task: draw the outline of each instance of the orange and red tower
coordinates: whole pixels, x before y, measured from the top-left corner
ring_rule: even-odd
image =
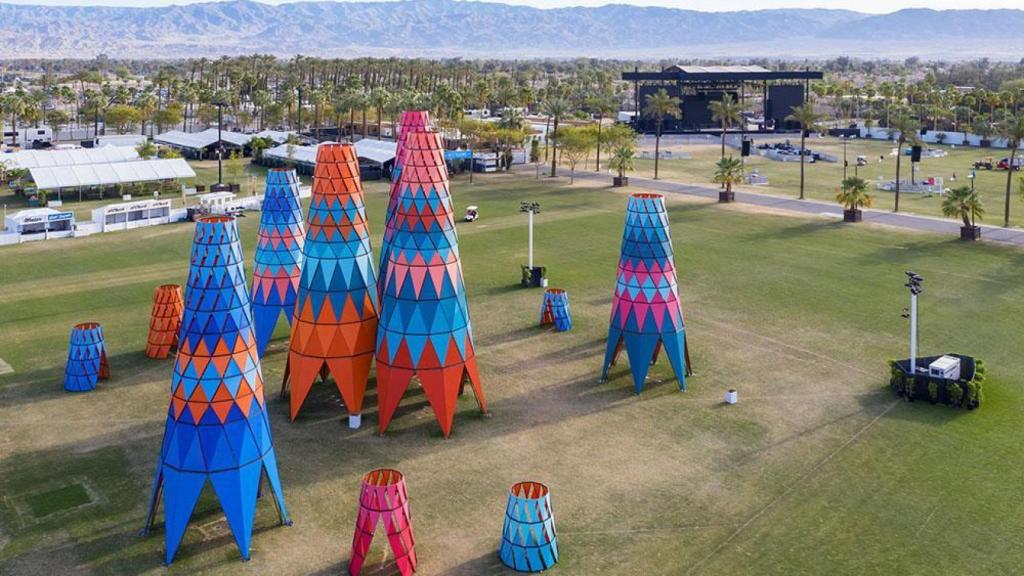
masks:
[[[354,147],[349,144],[326,143],[319,146],[303,252],[304,263],[299,284],[283,388],[290,387],[290,416],[294,420],[308,395],[316,378],[331,375],[350,414],[350,423],[357,427],[374,354],[378,314],[377,288],[358,162]]]

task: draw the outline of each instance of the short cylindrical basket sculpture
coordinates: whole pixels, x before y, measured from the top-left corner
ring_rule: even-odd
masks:
[[[361,486],[359,508],[352,545],[352,556],[349,566],[349,575],[358,576],[365,562],[377,525],[382,522],[399,571],[402,576],[409,576],[415,572],[417,563],[414,537],[411,522],[407,488],[404,477],[400,472],[390,469],[376,469],[364,475]]]
[[[520,572],[539,572],[552,567],[558,560],[558,552],[554,520],[548,486],[540,483],[527,481],[514,484],[509,491],[500,550],[500,558],[505,565]]]
[[[572,323],[567,292],[559,288],[548,288],[544,294],[540,314],[540,326],[553,325],[556,331],[567,331],[572,329]]]
[[[64,390],[74,392],[83,392],[95,389],[99,379],[106,379],[110,377],[103,331],[100,324],[93,322],[76,324],[71,331],[68,356],[65,372]]]
[[[155,293],[146,350],[146,356],[155,359],[165,359],[177,346],[178,336],[184,308],[183,297],[181,286],[174,284],[157,286]]]

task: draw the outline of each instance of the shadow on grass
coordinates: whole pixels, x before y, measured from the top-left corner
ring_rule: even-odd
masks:
[[[497,549],[462,563],[449,569],[446,573],[455,576],[478,576],[518,574],[503,564],[500,560]]]
[[[173,367],[173,354],[166,359],[158,360],[149,358],[140,350],[120,353],[108,356],[111,375],[109,379],[98,381],[96,390],[88,392],[68,392],[64,390],[64,384],[66,353],[60,356],[60,364],[35,369],[27,372],[17,371],[0,378],[0,401],[6,406],[11,406],[58,399],[63,397],[86,396],[110,399],[123,387],[149,383],[149,379],[139,377],[151,372],[154,379],[160,379],[169,383]]]
[[[941,404],[934,404],[927,400],[920,400],[908,401],[895,394],[887,385],[880,394],[890,401],[898,401],[897,405],[887,412],[884,417],[891,420],[902,420],[934,426],[942,426],[960,418],[964,417],[973,412],[962,408],[958,409]],[[862,401],[866,402],[867,397],[863,397]]]

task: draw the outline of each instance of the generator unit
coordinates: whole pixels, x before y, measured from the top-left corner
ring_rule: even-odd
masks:
[[[929,376],[935,378],[939,378],[951,380],[959,380],[960,376],[960,360],[957,356],[945,355],[932,362],[929,366]]]

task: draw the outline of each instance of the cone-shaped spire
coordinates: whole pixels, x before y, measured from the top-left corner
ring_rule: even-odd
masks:
[[[396,191],[399,183],[401,171],[404,164],[404,152],[409,135],[418,132],[423,132],[433,129],[427,110],[408,110],[402,112],[396,137],[396,150],[395,163],[392,173],[392,182],[390,186],[386,211],[384,231],[380,253],[379,280],[378,292],[383,291],[383,279],[386,275],[386,267],[388,263],[388,253],[391,242],[391,232],[389,226],[397,200]]]
[[[380,412],[380,431],[385,431],[412,377],[417,376],[446,437],[450,434],[456,401],[466,379],[470,381],[482,411],[487,411],[477,369],[449,189],[448,177],[439,135],[432,132],[415,132],[408,135],[403,153],[405,161],[395,195],[395,210],[389,224],[392,240],[382,292],[380,325],[377,338],[377,383]]]
[[[326,143],[319,145],[304,250],[304,262],[295,309],[288,361],[282,387],[290,386],[290,418],[295,419],[316,378],[331,374],[350,414],[360,414],[373,357],[377,328],[378,306],[376,283],[357,156],[351,144]]]
[[[184,305],[182,291],[180,286],[175,284],[157,286],[155,293],[146,350],[147,357],[157,359],[165,359],[177,346]]]
[[[686,349],[684,319],[679,300],[673,250],[664,198],[661,194],[633,194],[628,200],[627,213],[610,322],[609,334],[601,379],[606,378],[609,367],[615,363],[623,346],[626,350],[634,381],[634,388],[637,395],[642,391],[649,368],[657,359],[660,350],[664,348],[678,380],[680,389],[685,391],[686,363]]]
[[[256,250],[252,294],[252,305],[258,354],[262,358],[281,313],[291,325],[303,259],[302,252],[305,234],[299,192],[299,181],[295,171],[290,169],[272,169],[267,172],[265,194],[261,210],[261,217]]]
[[[243,268],[243,254],[234,217],[209,215],[196,224],[178,352],[172,377],[170,403],[146,529],[150,528],[162,495],[166,521],[166,563],[172,563],[205,482],[211,482],[243,558],[248,558],[257,496],[262,477],[266,473],[282,523],[288,522],[265,405],[262,376],[252,325],[251,305]]]

